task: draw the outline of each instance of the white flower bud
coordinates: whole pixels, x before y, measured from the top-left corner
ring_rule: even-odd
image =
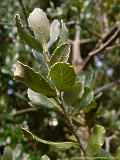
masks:
[[[41,9],[39,8],[35,8],[32,13],[30,13],[28,20],[29,25],[30,27],[33,31],[36,37],[40,42],[42,45],[43,45],[48,42],[50,34],[50,26],[49,21],[47,17],[45,12]]]

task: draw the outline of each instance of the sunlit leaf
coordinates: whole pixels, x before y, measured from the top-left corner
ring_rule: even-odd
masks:
[[[55,49],[53,54],[50,60],[50,64],[53,65],[54,63],[64,61],[62,62],[67,62],[69,57],[70,51],[70,44],[68,43],[64,43],[66,44],[63,44]]]
[[[75,82],[75,78],[76,76],[73,68],[70,64],[61,62],[57,62],[59,63],[56,63],[51,67],[49,75],[51,79],[54,83],[58,90],[62,91],[66,91],[70,89],[74,84]]]

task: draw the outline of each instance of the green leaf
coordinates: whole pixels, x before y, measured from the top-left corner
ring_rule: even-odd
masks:
[[[29,100],[31,101],[31,103],[37,106],[43,106],[49,109],[55,109],[56,110],[57,109],[58,111],[59,107],[59,106],[53,98],[49,98],[39,93],[35,92],[32,90],[28,88],[27,92]]]
[[[88,142],[87,148],[86,152],[87,150],[87,155],[90,156],[94,156],[98,154],[101,148],[104,143],[105,134],[105,130],[103,126],[97,125],[96,125],[93,130],[93,132]]]
[[[68,30],[64,22],[62,20],[61,23],[61,27],[59,39],[58,46],[67,42],[68,42]]]
[[[16,80],[20,80],[25,83],[27,87],[32,89],[33,91],[43,94],[48,97],[55,97],[56,95],[56,94],[55,90],[51,87],[46,79],[40,74],[36,72],[31,68],[29,66],[25,65],[22,63],[18,61],[16,64],[16,69],[14,73],[14,76]]]
[[[34,39],[34,37],[33,37],[25,31],[23,26],[21,22],[20,15],[16,14],[15,18],[16,22],[17,29],[20,37],[24,42],[32,48],[40,52],[41,54],[42,52],[42,48],[38,40]]]
[[[80,100],[80,108],[84,108],[90,105],[94,100],[94,93],[90,88],[86,87],[84,89],[84,93]]]
[[[50,26],[50,39],[48,43],[48,45],[50,48],[57,39],[58,39],[60,32],[60,22],[56,19],[54,20],[53,21]]]
[[[83,88],[81,83],[76,83],[72,86],[70,87],[72,88],[68,91],[64,92],[63,97],[65,102],[69,105],[70,105],[74,106],[80,95],[83,89]]]
[[[61,91],[66,91],[68,90],[74,85],[76,76],[73,68],[69,63],[57,62],[59,63],[55,63],[50,69],[49,75],[51,79],[54,83],[57,89]]]
[[[6,146],[4,152],[3,157],[2,155],[2,160],[13,160],[13,156],[12,149],[8,146]]]
[[[78,148],[79,146],[77,143],[73,142],[57,142],[47,141],[40,138],[35,135],[26,129],[24,128],[21,129],[24,131],[25,135],[29,137],[32,136],[33,140],[34,140],[41,143],[48,145],[50,145],[56,148],[61,149],[67,150],[68,149],[72,147]]]
[[[52,65],[57,62],[62,62],[60,61],[67,62],[69,57],[70,51],[70,44],[64,43],[66,44],[63,44],[55,49],[53,55],[51,56],[50,63]]]

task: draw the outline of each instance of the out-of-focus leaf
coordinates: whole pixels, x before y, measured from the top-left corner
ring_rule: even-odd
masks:
[[[50,160],[50,159],[47,155],[43,155],[40,160]]]
[[[2,160],[13,160],[13,154],[12,149],[8,146],[6,146],[4,152],[3,157],[2,155]]]
[[[56,148],[66,150],[72,147],[78,148],[79,146],[77,143],[73,142],[56,142],[48,141],[41,139],[26,129],[24,128],[22,128],[22,129],[27,137],[28,134],[28,138],[30,136],[32,136],[33,140],[37,140],[35,141],[48,145],[50,145]]]
[[[111,154],[102,149],[100,149],[98,153],[92,158],[95,160],[114,160],[112,156],[110,155]],[[115,158],[115,160],[116,160],[116,159]]]
[[[105,134],[105,130],[103,126],[97,125],[96,125],[93,130],[93,132],[88,142],[88,143],[86,151],[88,156],[94,156],[98,154],[101,148],[104,143]]]
[[[67,42],[68,42],[68,30],[64,22],[62,20],[61,23],[61,27],[59,39],[58,46]]]
[[[39,93],[32,91],[34,90],[28,89],[27,93],[28,95],[28,97],[32,104],[36,105],[37,106],[43,106],[47,108],[54,109],[58,109],[59,107],[59,106],[54,99],[50,98],[48,98],[45,96]]]
[[[16,64],[16,69],[14,73],[14,76],[16,80],[20,80],[24,83],[25,83],[27,87],[32,89],[33,91],[43,94],[48,97],[55,97],[56,95],[56,93],[54,89],[50,86],[48,82],[43,76],[36,72],[31,68],[29,66],[25,65],[22,63],[18,61]]]
[[[20,37],[24,42],[32,48],[40,52],[41,54],[42,52],[42,48],[39,42],[37,42],[39,41],[33,38],[35,37],[33,37],[25,31],[23,26],[21,22],[21,21],[20,17],[17,13],[15,17],[17,29]]]
[[[120,147],[118,147],[116,154],[115,158],[116,156],[116,159],[114,160],[120,160]]]
[[[64,92],[64,93],[63,97],[65,102],[69,105],[75,106],[74,105],[78,99],[83,89],[82,84],[80,83],[75,83],[72,87],[71,85],[71,89],[68,91]]]
[[[91,88],[94,86],[95,74],[95,72],[93,68],[89,68],[89,70],[81,72],[77,75],[78,80],[83,83],[84,83],[85,86]]]
[[[52,21],[54,22],[51,23],[50,30],[50,39],[48,43],[48,47],[49,47],[58,39],[60,32],[60,22],[56,19]]]
[[[66,44],[63,44],[55,49],[53,54],[50,60],[50,64],[53,65],[54,63],[64,61],[62,62],[67,62],[69,57],[70,51],[70,44],[64,43]]]
[[[91,104],[94,100],[94,93],[90,88],[86,87],[85,87],[83,96],[81,97],[80,102],[80,108],[82,108],[86,107]]]
[[[49,75],[51,79],[54,83],[58,90],[62,91],[66,91],[70,89],[72,89],[70,88],[74,85],[76,76],[73,68],[69,63],[57,62],[59,63],[55,63],[50,69],[50,71]]]

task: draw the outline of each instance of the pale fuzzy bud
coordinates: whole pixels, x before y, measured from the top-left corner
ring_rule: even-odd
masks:
[[[30,27],[33,31],[36,37],[40,42],[42,45],[43,45],[48,42],[50,35],[50,26],[49,21],[47,17],[45,12],[41,9],[40,8],[36,8],[32,11],[34,12],[31,12],[29,16],[28,21]]]

